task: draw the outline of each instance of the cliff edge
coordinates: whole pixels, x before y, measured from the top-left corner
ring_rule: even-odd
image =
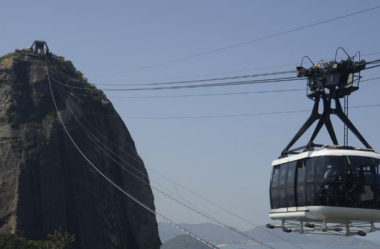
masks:
[[[49,58],[48,65],[43,57],[34,57],[15,53],[0,58],[0,233],[9,233],[35,240],[45,239],[47,234],[52,233],[59,227],[75,235],[74,248],[130,248],[137,249],[150,248],[155,249],[161,246],[155,215],[143,208],[123,194],[97,173],[81,155],[70,140],[58,118],[49,87],[47,65],[52,78],[52,88],[60,114],[69,132],[84,154],[109,178],[134,197],[154,210],[154,199],[150,186],[142,182],[149,182],[147,172],[126,126],[104,94],[89,83],[70,61],[65,61],[63,57]],[[133,176],[127,170],[138,175],[142,181]]]

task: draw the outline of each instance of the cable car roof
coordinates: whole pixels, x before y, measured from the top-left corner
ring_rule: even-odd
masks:
[[[272,166],[279,165],[285,163],[302,159],[307,158],[322,156],[354,156],[369,157],[373,158],[380,159],[380,154],[372,150],[356,148],[351,147],[348,150],[346,146],[344,150],[343,147],[344,146],[325,145],[324,144],[323,149],[316,151],[308,151],[298,154],[279,159],[275,160],[272,162]]]

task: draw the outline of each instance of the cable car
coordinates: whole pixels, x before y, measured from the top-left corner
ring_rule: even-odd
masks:
[[[354,62],[355,56],[339,62],[333,61],[312,66],[308,70],[301,66],[297,68],[297,76],[307,78],[307,96],[314,101],[314,107],[309,118],[282,152],[279,159],[273,161],[269,192],[271,209],[269,216],[272,220],[279,220],[281,224],[267,224],[268,229],[279,228],[286,232],[298,232],[302,234],[328,234],[350,236],[355,235],[364,236],[368,233],[380,230],[373,225],[380,220],[380,154],[376,153],[347,117],[348,95],[359,89],[360,71],[364,69],[367,63],[363,61]],[[332,114],[337,115],[345,125],[344,145],[339,145],[330,118]],[[317,119],[318,123],[307,145],[293,149],[290,149],[294,144]],[[314,144],[314,140],[323,126],[326,127],[332,141],[333,145],[326,145]],[[347,133],[348,129],[364,144],[365,148],[355,148],[347,145]],[[321,98],[323,102],[323,113],[319,114],[318,109]],[[345,107],[343,111],[340,101],[344,97]],[[335,108],[330,107],[334,100]]]

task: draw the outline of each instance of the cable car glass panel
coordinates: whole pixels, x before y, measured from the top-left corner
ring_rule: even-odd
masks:
[[[303,160],[301,161],[299,161],[297,168],[297,184],[302,183],[300,182],[305,182],[306,166],[305,161]]]
[[[298,207],[305,206],[306,202],[305,201],[305,186],[303,183],[302,185],[298,185],[296,189],[297,191],[296,195],[297,197],[297,205]]]
[[[284,187],[286,182],[286,177],[288,164],[286,163],[287,164],[282,164],[280,167],[280,173],[278,187]]]
[[[316,182],[337,181],[339,177],[340,176],[344,178],[345,178],[345,174],[343,157],[333,156],[325,156],[323,157],[318,157],[317,159],[316,178]]]
[[[306,165],[306,182],[314,182],[315,180],[315,170],[317,158],[311,158],[307,160]]]
[[[288,164],[287,181],[287,188],[293,188],[293,191],[294,189],[295,173],[296,171],[297,161],[293,161]],[[293,192],[293,197],[294,195],[294,191]]]
[[[271,205],[272,209],[280,208],[310,206],[333,206],[363,208],[373,209],[377,208],[380,209],[380,164],[378,159],[355,156],[320,156],[287,163],[273,167],[270,192]]]
[[[278,201],[278,190],[277,190],[279,175],[279,171],[280,167],[278,166],[274,166],[276,167],[273,167],[271,183],[270,190],[270,191],[271,208],[275,209],[279,208]]]
[[[278,186],[279,167],[277,166],[273,168],[273,171],[271,184],[271,188],[274,188]]]
[[[347,159],[347,183],[349,188],[347,192],[348,206],[364,208],[377,208],[376,198],[376,194],[375,178],[376,172],[378,165],[378,160],[372,158],[360,157],[349,156]]]
[[[278,207],[281,208],[286,208],[287,206],[286,192],[285,189],[279,189],[278,192]]]
[[[315,184],[313,183],[306,183],[305,188],[305,192],[306,196],[305,198],[306,202],[305,205],[307,206],[311,206],[316,205],[315,198]]]
[[[296,206],[295,203],[294,188],[287,188],[287,203],[288,207],[294,207]]]
[[[271,208],[273,209],[277,209],[278,207],[278,191],[276,188],[275,190],[271,190]]]

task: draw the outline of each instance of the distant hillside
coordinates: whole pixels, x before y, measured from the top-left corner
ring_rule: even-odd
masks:
[[[161,247],[161,249],[209,249],[209,247],[204,244],[203,243],[188,235],[179,235],[165,242]]]
[[[279,229],[272,229],[274,230],[267,229],[264,225],[256,228],[244,232],[244,233],[257,240],[267,243],[288,243],[283,240],[284,239],[298,245],[314,245],[336,247],[347,247],[372,249],[379,248],[379,246],[369,241],[361,239],[357,237],[333,236],[319,235],[309,235],[294,233],[285,233]],[[237,234],[227,229],[211,223],[204,223],[200,224],[181,224],[179,225],[209,242],[215,244],[229,244],[246,243],[251,242],[247,238]],[[170,239],[178,235],[182,235],[183,233],[168,223],[158,222],[160,239],[164,243]]]

